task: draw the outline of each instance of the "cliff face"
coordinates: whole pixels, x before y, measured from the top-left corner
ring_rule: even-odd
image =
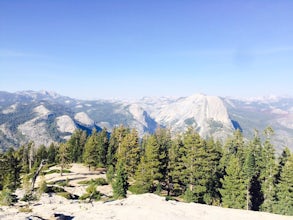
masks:
[[[26,91],[24,92],[12,93],[0,92],[0,138],[1,148],[6,148],[12,146],[17,146],[29,140],[34,140],[37,146],[43,144],[47,145],[52,142],[68,139],[75,129],[82,129],[91,130],[95,128],[98,130],[105,126],[110,132],[113,127],[123,124],[132,128],[136,128],[141,136],[146,132],[150,133],[154,132],[157,127],[166,127],[171,129],[172,133],[183,132],[190,126],[194,127],[203,137],[207,137],[212,136],[216,139],[223,139],[230,135],[237,128],[243,131],[245,136],[251,137],[255,128],[261,131],[270,124],[277,133],[275,140],[277,146],[287,146],[293,150],[293,126],[292,122],[293,114],[293,99],[289,98],[255,100],[251,101],[235,99],[222,98],[215,96],[209,96],[198,94],[187,97],[177,98],[168,98],[164,97],[158,98],[144,98],[134,101],[110,100],[98,100],[92,101],[78,100],[47,92],[40,92]]]

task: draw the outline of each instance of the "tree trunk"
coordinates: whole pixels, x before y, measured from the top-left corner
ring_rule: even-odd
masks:
[[[33,175],[31,188],[31,192],[33,192],[35,183],[38,176],[43,166],[45,165],[46,161],[47,160],[42,160],[39,166],[34,175]]]

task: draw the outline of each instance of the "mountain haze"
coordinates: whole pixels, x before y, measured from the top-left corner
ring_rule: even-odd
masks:
[[[123,124],[130,127],[136,128],[141,136],[145,133],[153,133],[157,127],[166,127],[171,129],[172,133],[182,132],[190,126],[195,127],[199,134],[206,138],[211,136],[217,139],[224,139],[233,133],[235,129],[241,129],[246,137],[252,137],[255,128],[261,131],[270,124],[275,131],[274,141],[278,150],[286,146],[293,149],[293,98],[281,98],[271,97],[263,99],[246,100],[226,98],[196,94],[191,96],[178,98],[168,98],[164,97],[158,98],[145,97],[135,101],[111,100],[79,100],[46,91],[37,92],[33,91],[24,91],[15,93],[0,92],[0,146],[4,149],[10,146],[16,147],[30,140],[34,141],[37,146],[42,144],[48,145],[52,142],[66,140],[77,129],[82,129],[90,132],[93,128],[99,130],[104,127],[110,131],[116,126]]]

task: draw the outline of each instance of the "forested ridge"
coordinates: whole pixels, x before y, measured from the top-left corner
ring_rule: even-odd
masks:
[[[154,134],[148,134],[140,139],[137,130],[122,126],[113,129],[111,135],[104,129],[98,132],[94,129],[90,135],[81,130],[77,130],[66,143],[52,144],[48,146],[36,146],[31,142],[20,147],[16,150],[11,148],[0,154],[0,204],[13,204],[13,192],[19,187],[23,187],[28,178],[32,178],[42,161],[46,161],[47,165],[57,164],[61,165],[61,173],[68,163],[85,163],[89,169],[106,168],[108,181],[112,184],[115,199],[126,197],[127,189],[133,193],[143,193],[150,192],[165,196],[169,199],[174,199],[225,207],[269,212],[288,215],[293,215],[293,153],[286,147],[278,157],[271,141],[274,132],[269,126],[262,132],[255,131],[254,137],[249,140],[244,139],[242,133],[238,130],[223,143],[212,139],[204,139],[191,127],[182,134],[172,136],[168,129],[158,128]]]

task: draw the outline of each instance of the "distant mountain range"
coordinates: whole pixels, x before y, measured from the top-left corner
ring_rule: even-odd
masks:
[[[273,139],[278,150],[287,145],[293,151],[293,97],[272,97],[243,100],[198,94],[186,97],[176,98],[156,98],[146,97],[135,101],[115,100],[79,100],[57,94],[53,92],[42,91],[38,92],[32,91],[23,91],[15,93],[0,92],[0,148],[5,149],[11,146],[16,147],[30,140],[34,141],[37,146],[43,144],[48,146],[51,142],[67,140],[76,128],[91,131],[94,127],[98,130],[104,127],[110,131],[116,126],[123,124],[130,127],[136,128],[141,136],[146,132],[151,133],[158,127],[169,127],[173,133],[182,132],[189,126],[193,126],[204,137],[212,136],[216,139],[224,139],[233,133],[236,128],[242,130],[245,137],[251,137],[256,129],[261,131],[268,125],[272,126],[275,131],[275,135]]]

